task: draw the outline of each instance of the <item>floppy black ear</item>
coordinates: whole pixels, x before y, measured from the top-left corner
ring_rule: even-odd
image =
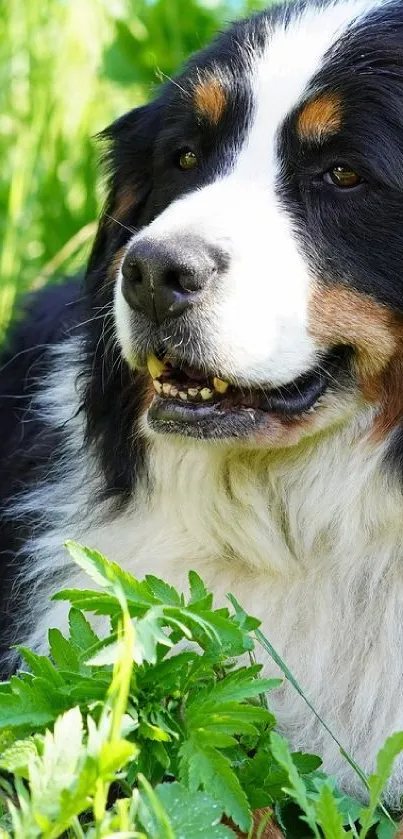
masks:
[[[99,138],[105,147],[103,160],[107,173],[108,193],[88,267],[87,284],[90,288],[98,285],[114,256],[130,237],[130,232],[127,228],[135,228],[140,222],[142,212],[152,188],[152,158],[154,141],[159,132],[164,105],[163,98],[159,98],[152,102],[129,112],[117,120],[100,134]]]
[[[104,474],[106,495],[124,500],[130,496],[143,454],[141,440],[133,447],[133,434],[138,425],[144,386],[144,374],[135,373],[122,361],[114,337],[113,298],[116,276],[117,262],[121,257],[121,250],[132,235],[134,228],[142,223],[141,216],[152,188],[152,161],[154,141],[159,132],[164,102],[161,97],[152,103],[127,113],[103,132],[99,139],[106,144],[104,159],[108,174],[108,195],[89,262],[83,300],[84,374],[81,379],[82,401],[86,419],[86,433],[88,442],[97,448]]]

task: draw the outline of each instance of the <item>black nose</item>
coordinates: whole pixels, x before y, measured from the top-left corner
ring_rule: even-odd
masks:
[[[159,323],[169,318],[174,318],[182,314],[186,308],[198,300],[202,291],[215,276],[225,262],[224,255],[198,240],[188,238],[183,241],[162,242],[149,239],[143,239],[134,244],[127,253],[122,264],[122,292],[126,301],[132,309],[144,312],[153,320]]]

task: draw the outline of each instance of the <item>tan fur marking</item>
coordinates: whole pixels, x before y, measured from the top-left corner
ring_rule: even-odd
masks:
[[[380,406],[372,435],[375,440],[383,439],[387,434],[403,417],[403,318],[368,296],[341,286],[327,287],[317,282],[312,289],[309,311],[310,333],[318,345],[327,348],[336,344],[347,344],[354,348],[356,355],[356,368],[360,390],[366,400]]]
[[[130,210],[134,209],[136,202],[136,198],[135,189],[131,186],[126,186],[118,192],[115,203],[110,214],[110,218],[106,218],[106,222],[109,227],[117,226],[114,219],[121,222],[124,220]]]
[[[342,121],[341,99],[334,94],[325,94],[307,103],[299,114],[297,122],[297,130],[301,139],[308,140],[320,140],[336,132],[340,129]]]
[[[215,125],[219,122],[224,112],[227,102],[226,94],[219,79],[212,75],[209,75],[198,83],[194,90],[194,104],[198,115],[207,118],[209,122]]]
[[[375,375],[385,368],[397,349],[395,315],[386,307],[378,303],[368,296],[342,286],[326,286],[317,282],[312,288],[309,306],[309,332],[318,344],[326,348],[336,344],[352,345],[356,349],[361,374],[366,378]]]

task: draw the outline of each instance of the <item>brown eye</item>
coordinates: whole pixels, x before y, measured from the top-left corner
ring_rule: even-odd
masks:
[[[196,168],[198,164],[198,159],[196,155],[189,149],[185,149],[180,152],[178,159],[178,164],[180,169],[184,171],[188,171]]]
[[[346,166],[337,165],[324,174],[324,179],[326,182],[334,185],[341,189],[350,189],[356,187],[362,182],[362,178],[358,173]]]

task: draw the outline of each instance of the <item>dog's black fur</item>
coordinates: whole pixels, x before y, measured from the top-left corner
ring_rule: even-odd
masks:
[[[149,451],[156,440],[144,432],[144,417],[154,395],[145,362],[169,340],[177,352],[178,363],[206,373],[203,325],[187,314],[168,323],[151,323],[142,311],[130,312],[135,364],[127,364],[116,341],[113,301],[122,261],[129,242],[177,199],[195,194],[229,174],[254,119],[256,103],[249,55],[259,56],[267,45],[269,30],[285,26],[308,7],[318,11],[330,3],[284,3],[236,24],[190,61],[182,73],[160,89],[154,101],[121,117],[101,135],[109,177],[108,195],[84,281],[72,281],[40,292],[26,301],[4,349],[0,371],[0,538],[1,572],[0,653],[7,673],[9,642],[24,641],[39,621],[28,583],[30,563],[39,563],[39,549],[32,550],[32,538],[72,525],[67,513],[62,528],[51,510],[55,474],[59,495],[63,492],[63,469],[72,473],[84,458],[96,467],[92,507],[107,512],[116,529],[129,527],[124,517],[141,483],[141,501],[148,516],[143,487],[153,496]],[[324,56],[304,93],[282,121],[275,136],[278,169],[273,193],[292,223],[290,250],[298,244],[307,273],[320,281],[323,309],[316,318],[326,320],[326,291],[336,289],[340,300],[364,301],[365,307],[341,312],[339,333],[324,350],[347,347],[346,363],[329,384],[330,395],[341,412],[336,421],[349,423],[342,413],[346,400],[358,392],[356,410],[366,434],[368,416],[386,414],[364,455],[372,492],[382,485],[386,517],[396,500],[395,473],[403,474],[403,398],[399,371],[403,370],[402,196],[403,192],[403,5],[393,0],[371,10],[341,36]],[[329,443],[326,466],[321,493],[308,470],[314,447],[311,438],[300,458],[307,461],[308,484],[300,486],[302,471],[287,485],[287,470],[296,468],[292,454],[281,478],[272,478],[286,487],[273,514],[273,533],[279,523],[284,562],[294,554],[302,569],[306,562],[304,532],[291,539],[291,524],[306,522],[306,495],[312,492],[312,508],[322,503],[327,481],[331,482],[338,450]],[[399,547],[377,527],[375,504],[367,510],[364,497],[359,545],[363,545],[357,564],[391,555],[385,574],[393,575]],[[330,92],[340,104],[340,128],[327,136],[300,136],[299,119],[305,103]],[[206,484],[220,510],[233,503],[234,518],[253,523],[261,544],[267,537],[263,517],[248,506],[250,497],[232,496],[238,476],[223,474]],[[196,113],[191,93],[206,72],[223,84],[225,102],[218,120]],[[61,376],[75,373],[75,408],[60,421],[46,399],[46,389],[58,388],[55,375]],[[346,164],[363,176],[356,189],[338,190],[326,177],[336,163]],[[182,148],[196,149],[200,165],[185,174],[177,163]],[[359,572],[351,584],[348,619],[355,624],[351,603],[366,604]],[[327,563],[326,540],[334,538],[328,526],[325,539],[320,531],[314,544],[324,549],[326,574],[341,561],[339,553]],[[209,468],[202,429],[198,436],[201,481]],[[32,497],[39,487],[49,507],[43,513],[37,503],[23,507],[19,500]],[[226,541],[220,573],[226,574],[238,546]],[[248,468],[262,469],[255,481],[265,490],[267,463],[251,457]],[[294,419],[284,412],[273,419],[273,427],[294,431]],[[346,435],[356,464],[363,440],[349,429]],[[368,717],[390,700],[374,688],[373,707],[368,700]],[[288,523],[288,493],[298,492],[298,514]],[[261,265],[263,279],[274,246],[268,233]],[[343,670],[337,649],[328,666],[331,677]],[[268,599],[280,569],[266,568]],[[394,707],[384,713],[384,729],[400,715]],[[331,522],[342,546],[346,528],[337,520]],[[352,503],[341,480],[338,490],[347,507]],[[217,534],[216,508],[211,504],[211,533]],[[267,495],[267,518],[279,498]],[[75,448],[66,450],[65,442],[73,427]],[[180,547],[179,524],[173,523],[173,542]],[[393,609],[395,602],[384,580],[380,580]],[[52,590],[48,562],[44,590]],[[269,376],[260,389],[274,393]],[[390,498],[385,491],[384,474],[391,480]],[[263,154],[261,162],[263,183],[268,164]],[[263,573],[258,550],[255,573]],[[375,454],[384,445],[380,469]],[[398,627],[393,638],[397,650],[400,644]],[[359,638],[362,649],[368,650],[367,638]],[[88,515],[88,532],[93,532],[93,519]],[[375,345],[379,333],[383,357]],[[243,461],[240,472],[250,478]],[[330,422],[329,438],[337,433]],[[367,376],[366,390],[359,376]],[[317,420],[304,416],[302,424]],[[66,495],[73,484],[66,481]]]

